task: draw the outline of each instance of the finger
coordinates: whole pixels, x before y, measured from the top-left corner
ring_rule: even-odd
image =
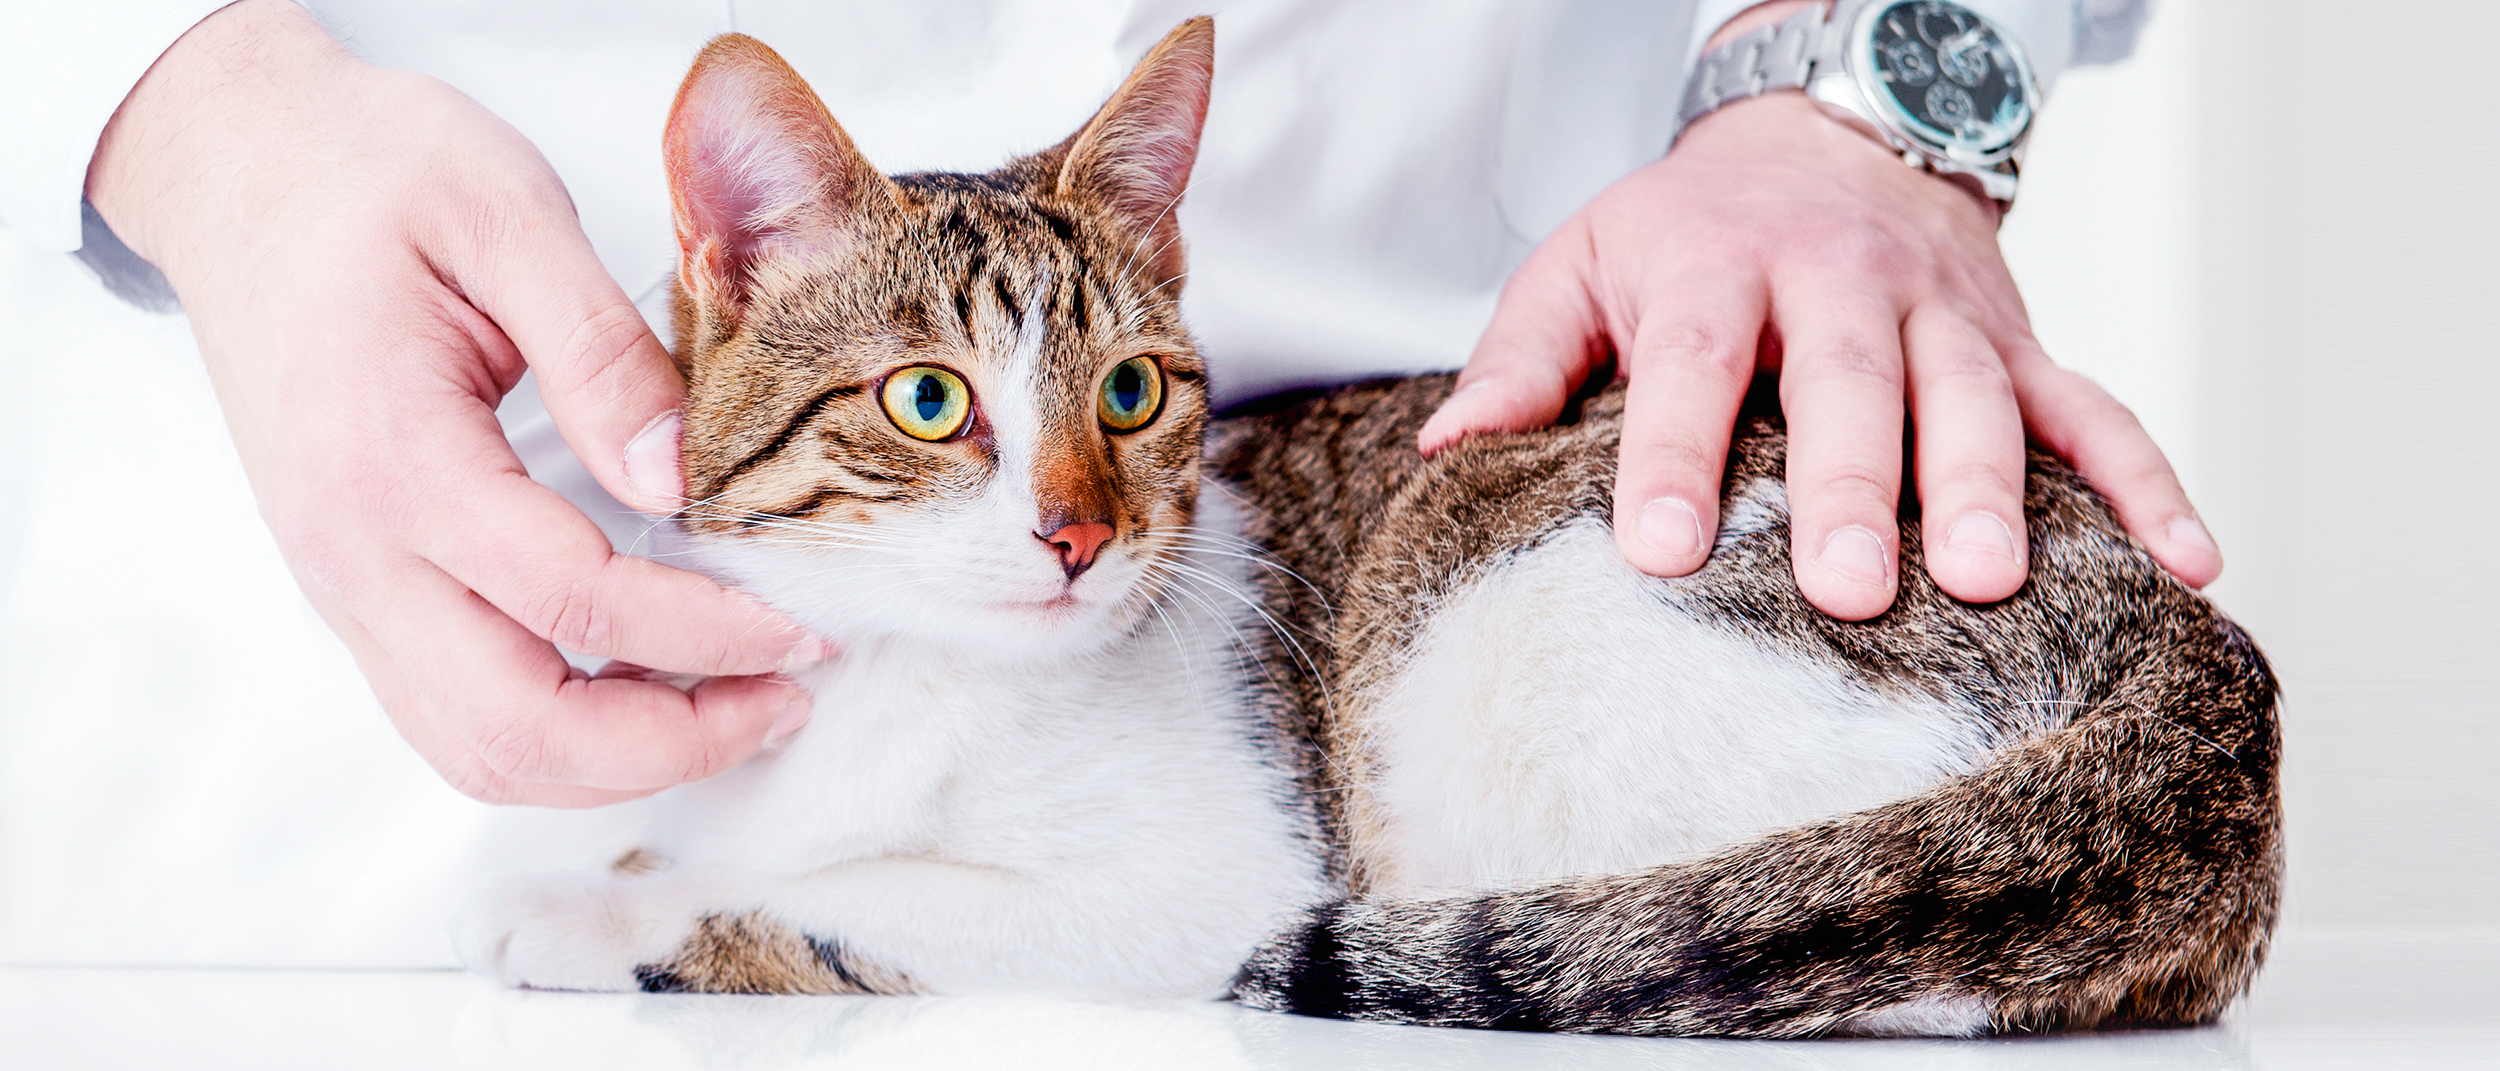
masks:
[[[1538,247],[1505,284],[1492,320],[1459,377],[1456,389],[1418,433],[1418,446],[1428,456],[1470,435],[1546,427],[1558,419],[1571,396],[1609,355],[1601,320],[1584,271],[1590,257],[1585,227],[1575,220]]]
[[[529,478],[499,438],[485,428],[454,425],[437,434],[431,454],[445,461],[438,484],[425,489],[423,509],[407,510],[405,544],[534,634],[567,649],[679,673],[732,676],[776,671],[825,658],[827,646],[752,598],[726,589],[699,575],[615,552],[602,532],[560,495]]]
[[[441,729],[440,718],[420,716],[407,678],[374,638],[339,602],[308,583],[304,592],[322,617],[347,646],[382,705],[405,740],[454,789],[482,802],[569,808],[600,806],[646,796],[659,789],[626,791],[520,782],[499,774],[480,761],[474,749]]]
[[[2169,462],[2130,410],[2088,378],[2057,366],[2033,346],[2019,350],[2009,365],[2014,390],[2033,436],[2051,451],[2068,460],[2111,503],[2122,523],[2170,573],[2193,587],[2203,587],[2219,577],[2223,564],[2219,549],[2195,511]]]
[[[470,272],[476,277],[466,289],[469,297],[523,353],[561,435],[595,478],[620,501],[643,512],[665,512],[683,504],[676,424],[666,419],[682,406],[686,388],[667,352],[598,260],[568,207],[539,206],[512,220]]]
[[[1795,576],[1805,599],[1826,613],[1844,620],[1869,619],[1889,607],[1897,590],[1897,516],[1905,388],[1900,342],[1902,317],[1890,301],[1829,279],[1805,281],[1774,297],[1776,322],[1786,351],[1779,385],[1790,438],[1786,470]]]
[[[1953,312],[1929,304],[1913,311],[1902,329],[1916,438],[1915,462],[1926,568],[1944,592],[1967,602],[1993,602],[2010,596],[2022,585],[2028,569],[2023,501],[2026,452],[2022,419],[2004,363],[1984,332]]]
[[[403,698],[394,715],[404,733],[441,770],[479,767],[505,782],[641,793],[711,776],[749,757],[772,737],[785,736],[805,720],[810,700],[793,682],[769,677],[715,677],[689,692],[647,681],[581,678],[546,644],[433,566],[411,560],[392,566],[392,584],[401,592],[388,615],[359,616],[356,622],[381,650],[392,651],[392,686]]]
[[[1766,293],[1751,275],[1739,283],[1722,273],[1696,273],[1669,286],[1662,296],[1647,303],[1627,360],[1629,379],[1615,498],[1615,526],[1620,551],[1637,568],[1654,576],[1681,576],[1702,567],[1713,543],[1729,439],[1754,369],[1754,360],[1766,313]]]

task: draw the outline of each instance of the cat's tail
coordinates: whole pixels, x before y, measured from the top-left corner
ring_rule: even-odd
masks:
[[[2174,645],[2154,664],[2141,663],[2065,727],[2009,747],[1982,769],[1895,804],[1763,838],[1709,858],[1641,871],[1440,899],[1355,899],[1320,908],[1257,951],[1236,980],[1237,997],[1255,1007],[1335,1018],[1485,1028],[1608,1033],[1791,1037],[1836,1033],[1949,1035],[2209,1021],[2244,989],[2264,955],[2276,912],[2280,860],[2274,680],[2237,627],[2211,618],[2185,626],[2223,631]]]

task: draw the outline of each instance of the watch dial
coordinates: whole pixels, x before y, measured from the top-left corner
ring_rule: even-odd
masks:
[[[1961,5],[1940,0],[1917,0],[1889,5],[1876,16],[1868,45],[1875,59],[1875,75],[1895,114],[1925,136],[1949,146],[1987,153],[2011,143],[2028,124],[2031,112],[2025,65],[1988,23]]]

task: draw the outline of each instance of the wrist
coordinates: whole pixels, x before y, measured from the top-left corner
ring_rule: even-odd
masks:
[[[1800,90],[1834,121],[1886,150],[1910,168],[1936,175],[2003,211],[2016,195],[2022,151],[2038,96],[2038,85],[2022,52],[1997,24],[1953,0],[1838,0],[1834,3],[1758,5],[1723,27],[1688,76],[1680,116],[1688,130],[1707,125],[1700,121],[1737,102]],[[1803,112],[1750,108],[1752,114],[1799,115]]]
[[[344,81],[369,68],[336,43],[307,12],[286,0],[242,0],[202,20],[162,54],[124,100],[102,134],[88,170],[85,194],[126,245],[173,276],[177,265],[196,244],[191,237],[253,210],[252,191],[273,167],[290,167],[283,150],[316,106],[336,98]]]
[[[1707,157],[1698,163],[1715,168],[1742,167],[1744,161],[1773,161],[1794,169],[1809,169],[1834,181],[1860,187],[1881,186],[1901,190],[1932,189],[1939,204],[1979,207],[1991,228],[2001,220],[2001,206],[1968,178],[1905,166],[1902,156],[1858,118],[1818,102],[1797,90],[1773,92],[1728,104],[1690,123],[1667,155],[1671,158]],[[1946,185],[1969,196],[1947,195]]]

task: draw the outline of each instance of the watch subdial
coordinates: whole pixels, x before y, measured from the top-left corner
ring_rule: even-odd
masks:
[[[1978,88],[1990,73],[1989,42],[1984,30],[1974,29],[1947,39],[1937,47],[1937,63],[1945,77],[1965,87]]]
[[[1882,50],[1883,66],[1892,81],[1904,86],[1917,87],[1926,85],[1936,79],[1937,69],[1926,49],[1918,41],[1898,40]]]
[[[1928,89],[1924,99],[1926,117],[1935,127],[1962,137],[1971,137],[1980,133],[1976,102],[1967,90],[1948,82],[1940,82]]]

